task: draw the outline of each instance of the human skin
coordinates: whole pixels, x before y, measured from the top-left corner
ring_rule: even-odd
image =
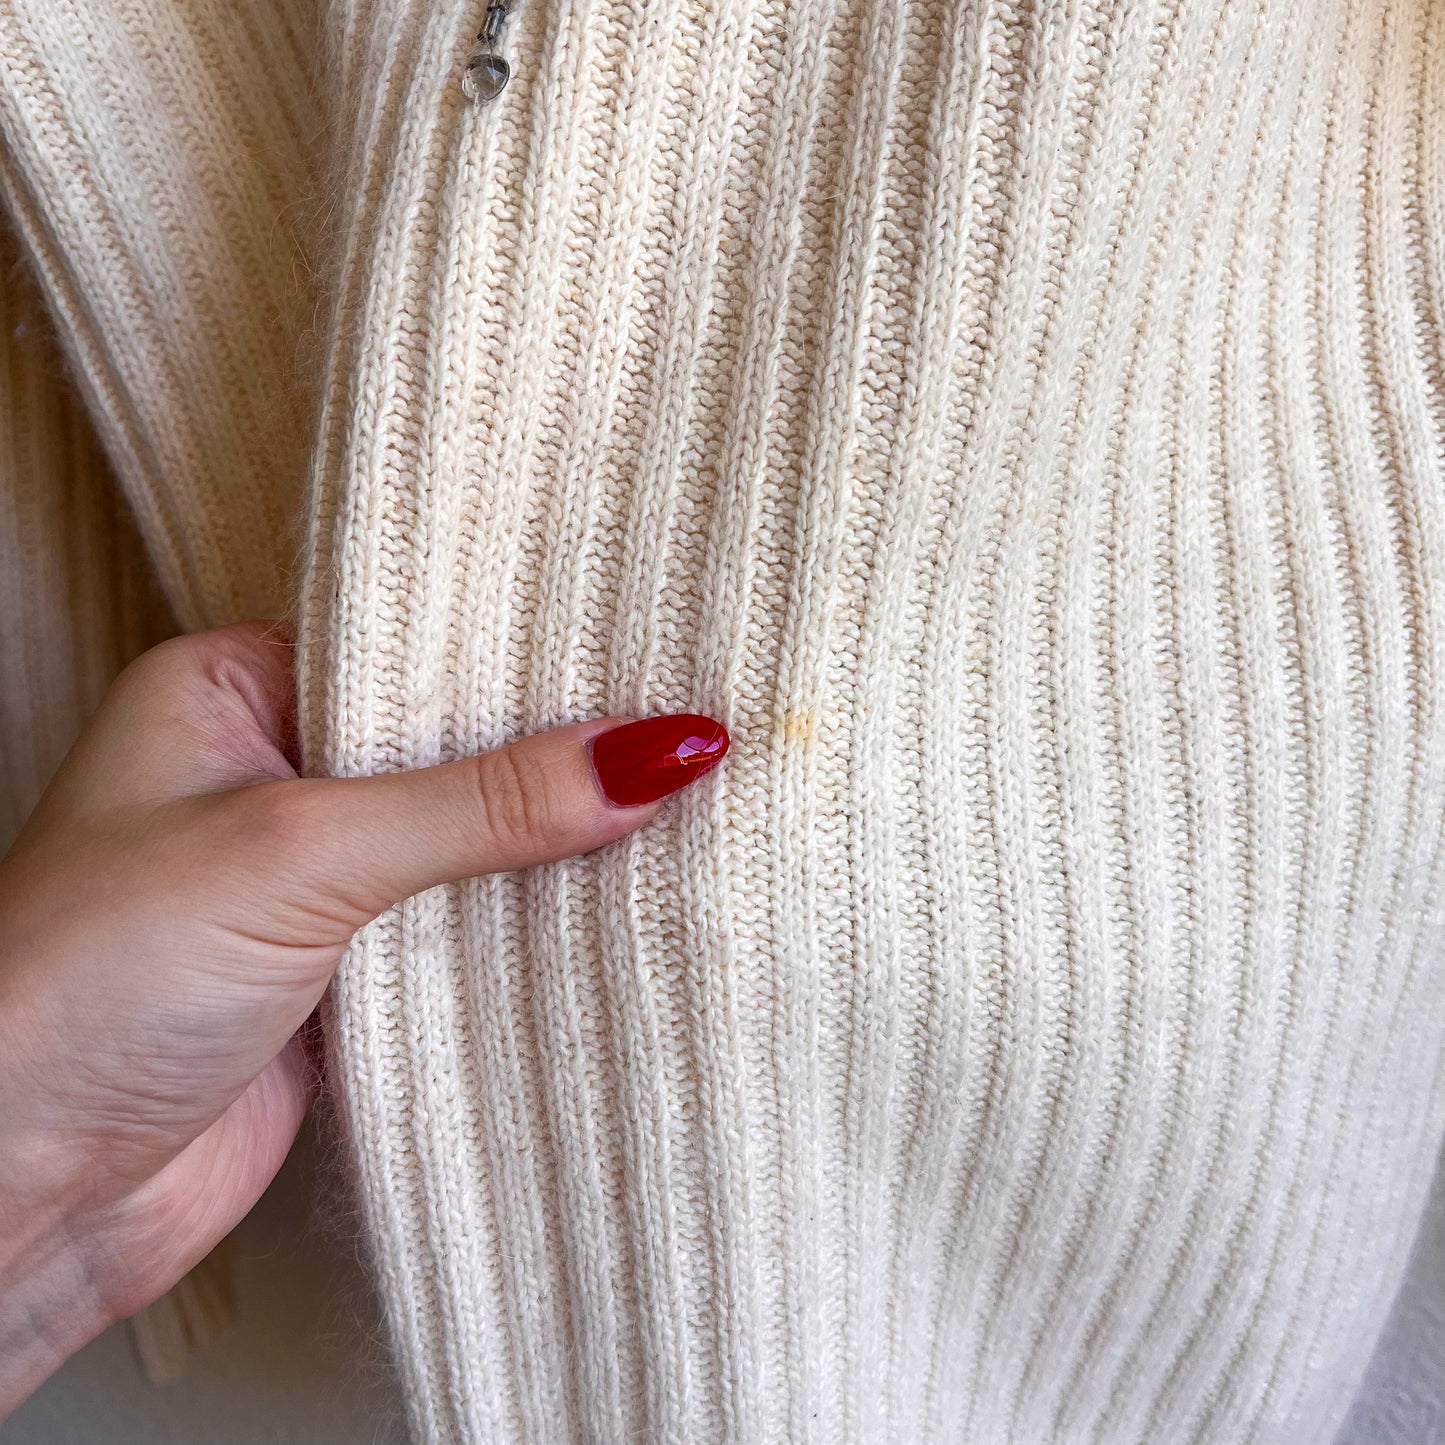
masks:
[[[301,1035],[354,931],[398,900],[433,885],[582,854],[626,835],[655,817],[662,802],[619,808],[603,797],[586,744],[626,719],[599,719],[532,736],[498,752],[409,773],[350,779],[298,779],[295,766],[293,646],[275,624],[253,623],[171,641],[143,656],[119,677],[0,867],[0,1344],[0,1419],[91,1337],[161,1296],[248,1212],[286,1157],[317,1085]]]

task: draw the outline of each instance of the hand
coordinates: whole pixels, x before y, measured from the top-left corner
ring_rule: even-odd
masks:
[[[0,1354],[0,1418],[88,1338],[160,1296],[243,1218],[282,1163],[307,1109],[313,1085],[298,1032],[314,1010],[351,934],[394,902],[431,885],[580,854],[628,834],[657,814],[660,796],[709,770],[727,750],[727,732],[707,719],[595,720],[537,735],[490,754],[415,772],[360,779],[300,780],[295,773],[293,649],[275,626],[250,624],[164,643],[127,668],[74,748],[0,869]]]

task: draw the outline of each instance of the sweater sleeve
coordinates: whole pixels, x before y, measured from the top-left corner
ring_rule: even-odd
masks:
[[[60,358],[38,292],[11,233],[0,227],[0,657],[5,661],[0,696],[0,855],[7,849],[81,727],[123,665],[172,630],[138,536]]]
[[[305,485],[312,395],[296,363],[298,334],[312,322],[311,280],[297,233],[303,205],[312,204],[310,146],[320,134],[313,73],[314,6],[307,0],[249,0],[244,4],[101,4],[86,0],[4,0],[0,5],[0,190],[32,258],[69,359],[177,620],[187,629],[272,613],[284,606],[299,536],[295,513]]]
[[[516,0],[262,0],[244,5],[0,0],[0,182],[177,620],[188,627],[284,605],[296,502],[311,459],[301,683],[308,766],[348,774],[438,761],[597,712],[708,711],[736,740],[728,764],[642,835],[591,858],[423,894],[365,929],[343,963],[330,1006],[334,1075],[415,1431],[425,1441],[1015,1442],[1322,1441],[1342,1417],[1401,1276],[1445,1123],[1445,851],[1445,324],[1445,9],[1426,0],[1021,5],[1010,0]],[[461,88],[483,27],[513,78],[488,105]],[[295,348],[322,321],[319,429]],[[327,216],[327,246],[298,246],[297,205]]]
[[[333,992],[333,1055],[376,1264],[420,1439],[453,1442],[1323,1442],[1342,1418],[1400,1278],[1444,1124],[1445,426],[1441,387],[1445,7],[1426,3],[1016,4],[1001,0],[509,4],[496,44],[513,78],[489,105],[463,94],[483,0],[354,0],[331,7],[339,245],[304,607],[304,712],[310,766],[346,774],[430,763],[588,714],[696,710],[724,718],[735,740],[727,765],[644,834],[593,857],[423,894],[361,933]]]

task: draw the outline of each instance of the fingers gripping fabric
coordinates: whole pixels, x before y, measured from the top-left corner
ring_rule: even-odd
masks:
[[[644,834],[593,858],[422,895],[363,932],[337,982],[332,1039],[377,1265],[421,1438],[450,1441],[1324,1441],[1342,1416],[1398,1280],[1441,1133],[1442,465],[1445,12],[1427,3],[1091,3],[529,0],[508,21],[506,92],[479,108],[460,89],[484,6],[399,0],[331,10],[341,241],[303,623],[310,765],[343,774],[426,764],[592,714],[692,710],[724,719],[735,742],[725,767]]]

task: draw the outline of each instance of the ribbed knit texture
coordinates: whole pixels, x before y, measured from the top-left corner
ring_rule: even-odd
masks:
[[[274,614],[287,604],[301,534],[294,517],[306,479],[312,390],[295,366],[298,333],[312,322],[309,281],[296,232],[302,206],[313,199],[310,148],[322,131],[313,88],[316,0],[168,4],[132,0],[0,0],[0,191],[26,242],[68,354],[176,618],[188,629]]]
[[[582,860],[423,894],[364,931],[335,991],[334,1044],[376,1262],[420,1437],[428,1441],[1324,1442],[1344,1413],[1398,1280],[1441,1134],[1445,577],[1445,8],[1427,0],[1144,3],[862,0],[528,0],[508,27],[513,84],[489,111],[469,107],[458,85],[484,6],[477,0],[396,0],[334,8],[334,128],[356,137],[336,198],[342,242],[306,604],[305,708],[312,767],[350,774],[433,763],[578,717],[688,709],[722,716],[735,738],[726,767],[635,839]]]
[[[140,544],[78,399],[66,379],[43,307],[11,236],[0,228],[0,664],[0,855],[6,850],[84,722],[124,663],[172,631]]]
[[[582,861],[424,894],[364,932],[333,996],[333,1060],[382,1291],[420,1440],[442,1442],[1213,1442],[1326,1440],[1345,1411],[1396,1286],[1445,1123],[1441,831],[1445,808],[1445,8],[1428,0],[1119,0],[523,0],[506,31],[513,85],[485,112],[459,91],[484,0],[149,0],[0,0],[0,184],[176,616],[189,627],[284,606],[314,394],[297,349],[312,320],[312,261],[332,299],[303,609],[303,708],[310,767],[347,774],[428,763],[598,712],[712,711],[733,729],[734,755],[641,836]],[[47,490],[43,514],[0,502],[0,560],[49,579],[29,539],[65,536],[93,586],[97,504]],[[335,250],[305,258],[292,232],[319,200]],[[0,441],[0,477],[25,471],[30,408]]]

